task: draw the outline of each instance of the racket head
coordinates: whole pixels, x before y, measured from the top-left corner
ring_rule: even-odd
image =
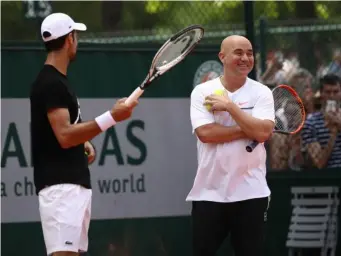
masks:
[[[304,105],[302,100],[294,89],[288,85],[282,84],[274,88],[272,91],[274,99],[275,111],[275,130],[274,132],[286,134],[295,134],[299,132],[303,127],[306,118],[306,114]]]
[[[280,133],[288,135],[298,133],[303,127],[305,120],[306,114],[303,102],[296,91],[291,87],[287,85],[282,84],[275,87],[272,91],[273,96],[274,100],[275,112],[275,128],[273,132]],[[258,141],[253,141],[246,146],[246,151],[250,153],[256,148],[259,143]]]
[[[158,73],[163,73],[173,67],[185,58],[194,48],[201,40],[204,34],[204,30],[202,26],[198,25],[192,25],[175,34],[162,46],[155,56],[153,60],[152,66],[160,72]]]
[[[140,86],[141,89],[145,89],[153,80],[164,73],[169,70],[180,62],[194,49],[196,45],[200,42],[204,35],[204,28],[199,25],[192,25],[185,28],[175,34],[165,42],[155,55],[152,62],[148,75]]]

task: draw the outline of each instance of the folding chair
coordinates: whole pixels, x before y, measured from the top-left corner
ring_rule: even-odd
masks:
[[[321,253],[320,256],[335,256],[337,240],[338,216],[338,211],[339,199],[338,197],[339,187],[292,187],[290,192],[294,195],[291,201],[293,208],[287,239],[286,245],[289,249],[289,255],[294,256],[297,249],[312,248],[320,249]],[[301,254],[301,250],[299,250],[299,255]]]

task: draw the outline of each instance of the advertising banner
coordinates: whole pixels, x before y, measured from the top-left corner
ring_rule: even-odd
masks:
[[[118,124],[114,127],[101,134],[92,141],[97,153],[95,162],[90,165],[93,192],[92,219],[116,219],[123,218],[173,216],[189,215],[190,204],[185,202],[187,194],[191,188],[196,169],[196,142],[191,130],[189,111],[190,99],[150,98],[140,99],[140,104],[130,119]],[[2,223],[39,221],[38,206],[38,199],[35,193],[30,147],[30,107],[28,99],[2,99],[1,106],[2,110],[1,125],[1,185]],[[93,119],[98,115],[111,108],[116,99],[79,99],[83,121]]]

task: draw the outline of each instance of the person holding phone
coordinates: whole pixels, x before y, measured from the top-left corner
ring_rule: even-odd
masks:
[[[320,110],[309,115],[302,130],[302,135],[303,145],[307,150],[308,155],[316,168],[337,168],[341,167],[341,111],[340,107],[341,97],[341,78],[333,74],[328,74],[320,79],[320,86],[321,102],[322,106]]]

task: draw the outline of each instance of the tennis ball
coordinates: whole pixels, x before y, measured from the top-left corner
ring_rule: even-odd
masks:
[[[213,94],[223,96],[224,94],[224,89],[218,89],[214,91]]]
[[[213,94],[223,96],[224,94],[224,90],[222,89],[217,89],[215,90],[214,90]],[[212,107],[211,104],[206,104],[205,106],[208,111],[210,111],[211,107]]]

